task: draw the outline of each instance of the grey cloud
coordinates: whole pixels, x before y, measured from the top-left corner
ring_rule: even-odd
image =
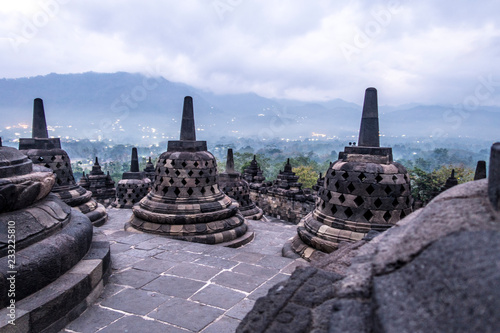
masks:
[[[339,98],[359,102],[360,91],[372,85],[380,89],[382,103],[397,104],[414,102],[433,103],[459,103],[474,90],[480,76],[493,75],[500,82],[500,69],[498,63],[500,31],[497,15],[500,10],[500,2],[489,0],[479,4],[466,1],[352,1],[346,2],[321,0],[312,2],[274,0],[154,1],[77,1],[65,0],[56,16],[15,52],[7,38],[0,39],[0,58],[4,77],[30,76],[54,72],[65,73],[91,70],[109,72],[119,71],[150,72],[152,67],[170,80],[183,82],[216,92],[254,92],[269,97],[315,100]],[[20,21],[14,18],[17,14],[0,9],[1,27],[4,31],[19,31]],[[497,101],[499,93],[495,92],[485,104]],[[394,3],[399,4],[397,11],[390,11]],[[223,13],[217,4],[225,5]]]

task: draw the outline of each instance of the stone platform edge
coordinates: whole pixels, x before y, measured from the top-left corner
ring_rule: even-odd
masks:
[[[74,320],[96,301],[102,292],[111,272],[110,247],[105,235],[101,232],[94,231],[91,245],[89,250],[83,259],[71,269],[53,282],[37,292],[21,300],[16,303],[16,313],[15,326],[8,323],[9,308],[0,309],[0,332],[5,333],[14,332],[18,333],[39,332],[47,333],[58,332]]]

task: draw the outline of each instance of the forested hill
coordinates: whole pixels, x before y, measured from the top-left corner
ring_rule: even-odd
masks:
[[[120,142],[157,142],[178,136],[183,97],[187,95],[193,96],[199,139],[206,139],[223,136],[295,139],[301,137],[310,137],[314,134],[343,137],[357,135],[361,113],[361,106],[338,99],[319,102],[307,102],[291,100],[275,100],[262,97],[252,93],[229,95],[218,95],[183,84],[171,82],[163,78],[153,78],[138,74],[120,72],[110,74],[89,72],[81,74],[52,74],[27,78],[11,79],[0,79],[0,105],[2,136],[12,139],[19,130],[6,131],[5,128],[19,123],[31,125],[32,101],[37,97],[44,99],[48,124],[53,128],[51,135],[68,136],[72,138],[108,138]],[[462,107],[419,105],[417,100],[414,104],[396,107],[385,107],[380,99],[380,129],[383,136],[409,136],[470,137],[500,141],[498,130],[500,123],[500,108],[488,107],[479,107],[473,110],[466,110]],[[359,91],[361,103],[363,98],[364,88]]]

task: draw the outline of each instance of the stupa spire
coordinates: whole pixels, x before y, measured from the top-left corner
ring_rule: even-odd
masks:
[[[132,153],[131,162],[130,172],[139,172],[139,166],[138,157],[137,148],[133,147],[132,149]]]
[[[180,139],[182,141],[196,141],[196,133],[194,120],[193,101],[191,96],[187,96],[184,98],[184,102],[183,111],[181,128]]]
[[[235,172],[234,167],[234,163],[233,152],[232,148],[229,148],[227,154],[226,168],[225,172],[228,173],[233,173]]]
[[[481,160],[477,162],[476,170],[475,171],[474,180],[477,180],[486,178],[486,162],[483,160]]]
[[[180,137],[180,140],[176,141],[169,141],[167,147],[167,151],[172,152],[174,151],[183,152],[207,151],[207,146],[206,141],[196,141],[196,133],[194,117],[193,104],[193,98],[187,95],[184,99]]]
[[[365,147],[380,147],[379,136],[378,104],[377,95],[377,90],[372,87],[366,89],[365,94],[362,117],[360,128],[358,143],[358,146]]]
[[[45,115],[43,103],[43,100],[37,97],[34,101],[33,115],[32,132],[32,138],[48,138],[48,134]]]

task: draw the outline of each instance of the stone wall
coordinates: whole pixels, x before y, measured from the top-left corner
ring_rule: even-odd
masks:
[[[264,214],[279,218],[296,224],[310,212],[314,209],[315,205],[316,195],[307,193],[294,196],[288,196],[275,193],[271,193],[265,190],[251,189],[250,190],[250,199],[259,207],[264,211]]]

